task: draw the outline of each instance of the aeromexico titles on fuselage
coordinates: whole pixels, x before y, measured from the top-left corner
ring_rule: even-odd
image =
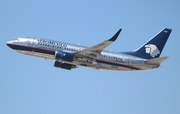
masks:
[[[103,51],[104,47],[105,48],[117,39],[118,36],[122,29],[119,29],[117,33],[112,37],[109,39],[90,47],[88,47],[72,44],[61,42],[50,40],[39,38],[19,38],[19,39],[7,42],[7,45],[13,49],[17,50],[18,52],[26,54],[45,58],[54,59],[55,61],[54,66],[57,67],[70,70],[70,69],[75,68],[76,68],[77,65],[90,67],[98,69],[120,70],[142,70],[147,69],[158,68],[161,62],[165,60],[168,57],[160,57],[160,55],[169,36],[172,30],[167,28],[165,28],[153,37],[147,42],[135,51],[118,53],[116,52]]]
[[[37,44],[50,47],[54,47],[60,49],[62,49],[74,52],[82,50],[87,48],[89,47],[76,45],[74,46],[78,48],[77,49],[73,48],[71,48],[69,47],[68,49],[68,44],[66,43],[60,42],[44,39],[40,38],[42,39],[37,38]],[[101,54],[98,55],[103,57],[110,58],[115,58],[116,61],[124,63],[123,58],[119,57],[115,57],[107,55],[101,53]],[[69,44],[69,45],[73,45],[74,44]],[[109,52],[108,50],[107,52]]]
[[[48,46],[60,48],[66,48],[67,46],[67,44],[66,43],[62,43],[49,40],[41,39],[37,39],[38,44]]]

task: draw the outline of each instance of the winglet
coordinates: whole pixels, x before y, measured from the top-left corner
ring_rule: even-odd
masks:
[[[114,42],[116,40],[122,29],[119,29],[115,35],[111,38],[107,41],[110,41]]]

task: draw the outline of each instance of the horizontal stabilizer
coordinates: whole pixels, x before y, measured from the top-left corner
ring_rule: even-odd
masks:
[[[166,56],[162,57],[153,59],[145,60],[145,64],[159,64],[164,61],[164,60],[168,58],[169,57]]]

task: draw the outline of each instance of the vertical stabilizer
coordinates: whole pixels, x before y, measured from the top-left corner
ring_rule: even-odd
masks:
[[[142,58],[146,59],[150,59],[157,58],[160,56],[163,49],[170,34],[172,30],[173,29],[170,29],[166,28],[162,30],[148,41],[146,43],[136,50],[132,52],[131,52],[126,53],[128,54]]]

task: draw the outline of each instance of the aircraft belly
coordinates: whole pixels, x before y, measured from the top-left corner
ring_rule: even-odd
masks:
[[[46,54],[32,51],[28,51],[16,50],[17,52],[28,55],[35,56],[48,59],[53,59],[54,61],[54,55]]]
[[[55,56],[54,55],[41,53],[32,51],[28,51],[16,50],[17,52],[28,55],[39,57],[49,59],[55,60]],[[72,62],[67,62],[63,61],[66,63],[77,65],[81,63],[75,60]],[[60,61],[61,61],[61,60],[60,59]]]
[[[78,64],[81,66],[89,67],[97,69],[101,69],[112,70],[132,70],[130,68],[126,68],[124,67],[111,65],[100,63],[93,64],[91,63],[85,63],[83,64]]]
[[[119,66],[107,65],[102,65],[102,69],[117,70],[131,70],[131,69]]]

